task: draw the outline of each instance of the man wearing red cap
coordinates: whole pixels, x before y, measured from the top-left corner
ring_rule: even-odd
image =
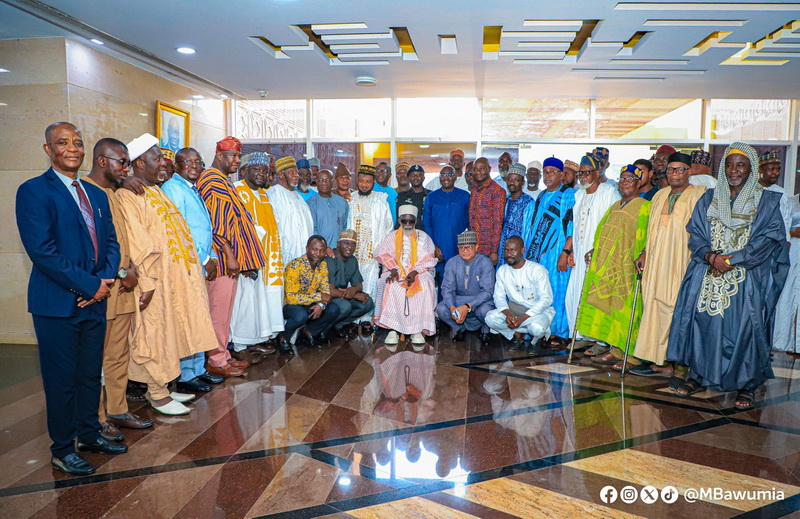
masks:
[[[469,192],[469,187],[463,172],[464,160],[464,152],[460,149],[455,149],[450,152],[449,164],[455,172],[455,187]],[[425,185],[426,190],[433,191],[441,188],[440,176],[438,175]]]
[[[229,136],[217,143],[215,157],[211,167],[202,173],[197,182],[197,187],[210,213],[213,231],[214,249],[218,256],[218,276],[208,284],[208,294],[211,316],[218,344],[217,348],[209,353],[208,372],[216,375],[231,376],[241,376],[249,364],[245,361],[233,360],[227,349],[230,336],[230,324],[239,275],[252,276],[265,266],[265,258],[251,217],[228,176],[236,172],[240,165],[242,144],[238,139]]]

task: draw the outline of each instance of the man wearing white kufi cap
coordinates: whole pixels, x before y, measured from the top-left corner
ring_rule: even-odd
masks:
[[[179,359],[216,348],[215,336],[210,317],[203,272],[188,225],[177,208],[158,186],[159,181],[165,174],[165,162],[156,137],[145,134],[128,144],[134,175],[146,185],[144,195],[137,195],[125,189],[116,192],[129,236],[131,260],[137,269],[139,277],[136,295],[139,302],[134,319],[130,349],[129,379],[148,384],[147,398],[155,409],[163,414],[174,415],[186,414],[190,411],[182,402],[188,401],[193,395],[168,392],[167,383],[181,375]]]
[[[400,228],[388,234],[376,249],[375,258],[386,269],[380,280],[385,284],[379,308],[376,306],[375,318],[379,326],[390,330],[385,342],[389,351],[395,351],[399,341],[398,332],[412,336],[412,344],[415,351],[422,351],[426,345],[423,335],[433,335],[435,331],[434,311],[437,297],[434,282],[433,269],[437,263],[434,253],[434,245],[427,233],[415,229],[418,213],[417,207],[410,205],[403,205],[398,210]]]
[[[536,199],[541,195],[543,191],[539,189],[539,184],[541,179],[542,163],[537,160],[527,163],[526,178],[526,182],[523,189],[525,193]]]

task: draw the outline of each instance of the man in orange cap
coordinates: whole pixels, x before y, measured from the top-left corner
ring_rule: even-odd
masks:
[[[253,221],[228,176],[238,171],[241,160],[242,143],[234,137],[229,136],[217,143],[215,157],[211,167],[202,173],[197,181],[197,187],[210,213],[213,231],[214,249],[218,257],[218,276],[208,284],[208,294],[211,316],[219,346],[209,354],[208,372],[215,375],[232,376],[241,376],[249,364],[245,361],[233,360],[227,349],[230,336],[230,326],[239,275],[252,276],[265,266],[265,259]]]
[[[455,149],[450,152],[449,166],[451,166],[455,172],[455,187],[469,192],[469,187],[463,171],[464,161],[464,152],[460,149]],[[441,188],[440,176],[438,175],[425,185],[425,188],[430,191],[433,191]]]

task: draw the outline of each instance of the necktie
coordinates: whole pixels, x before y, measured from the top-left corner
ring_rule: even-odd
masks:
[[[94,249],[96,261],[98,258],[98,245],[95,225],[94,218],[90,204],[85,193],[76,179],[72,184],[76,189],[79,201],[80,210],[84,220],[88,228]]]

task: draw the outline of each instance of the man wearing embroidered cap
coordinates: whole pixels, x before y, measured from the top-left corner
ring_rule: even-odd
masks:
[[[437,316],[451,328],[451,339],[455,342],[463,340],[467,331],[480,330],[482,343],[488,343],[489,328],[485,321],[487,313],[494,308],[493,295],[495,280],[495,268],[486,256],[477,253],[477,234],[473,231],[465,231],[458,235],[458,254],[447,261],[441,286],[442,299],[436,308]]]
[[[792,215],[792,209],[789,198],[783,188],[778,183],[781,173],[781,161],[779,153],[774,150],[763,153],[759,158],[759,183],[764,189],[781,194],[780,205],[780,209],[787,235],[787,242],[791,239],[790,235]]]
[[[303,159],[299,159],[296,164],[298,173],[298,179],[297,192],[306,202],[318,192],[310,187],[313,179],[309,160]]]
[[[231,321],[231,340],[235,352],[240,353],[247,350],[255,354],[269,354],[275,351],[274,347],[263,344],[285,329],[281,308],[284,296],[283,283],[284,266],[281,248],[281,239],[276,218],[266,190],[270,157],[265,152],[253,152],[243,160],[242,178],[234,185],[245,207],[252,218],[265,259],[265,266],[254,274],[240,276]]]
[[[354,256],[356,257],[363,280],[363,291],[372,297],[373,301],[377,301],[378,263],[375,258],[374,250],[383,239],[392,231],[393,225],[386,194],[373,190],[375,179],[375,168],[365,165],[359,169],[357,180],[358,192],[353,195],[349,203],[349,212],[347,228],[355,231],[357,239]],[[359,318],[361,322],[372,323],[372,316],[368,313]]]
[[[524,189],[525,192],[535,199],[543,193],[539,188],[539,183],[541,179],[542,162],[535,160],[528,163],[526,173],[526,181]]]
[[[265,265],[265,259],[251,215],[246,211],[235,187],[228,177],[237,172],[241,161],[242,142],[231,135],[217,143],[214,160],[210,167],[198,177],[197,187],[209,211],[214,232],[214,249],[219,258],[218,275],[208,286],[209,302],[218,344],[217,349],[209,355],[208,371],[212,374],[226,376],[241,376],[249,362],[232,359],[227,348],[230,336],[230,325],[240,274],[251,276]]]
[[[464,162],[464,153],[461,149],[456,149],[451,151],[448,165],[452,167],[455,174],[455,187],[466,191],[469,189],[463,170]],[[434,191],[442,187],[439,176],[437,176],[425,185],[425,188],[429,191]]]
[[[190,411],[183,403],[193,398],[192,394],[170,393],[167,384],[181,374],[180,360],[216,348],[215,333],[211,318],[202,267],[188,225],[178,209],[156,184],[164,168],[164,159],[154,136],[146,134],[128,144],[134,175],[142,180],[146,187],[143,197],[121,188],[117,193],[128,233],[131,258],[138,272],[139,284],[136,292],[139,302],[131,333],[131,362],[129,366],[129,379],[147,384],[149,403],[159,412],[170,415],[183,415]]]
[[[281,243],[281,251],[284,264],[302,256],[306,253],[306,245],[308,240],[313,234],[314,224],[310,209],[297,190],[299,176],[294,157],[288,156],[275,160],[278,183],[266,192],[272,207],[277,222]]]
[[[523,215],[522,236],[525,250],[525,258],[540,264],[547,270],[553,296],[554,315],[551,325],[550,347],[561,350],[570,336],[565,304],[566,293],[572,269],[568,264],[566,255],[562,253],[565,247],[567,236],[572,233],[573,217],[573,207],[575,203],[575,190],[563,183],[562,165],[558,159],[552,157],[546,160],[544,170],[544,180],[545,190],[533,204],[529,204]]]
[[[569,160],[564,161],[564,165],[562,183],[566,186],[570,188],[576,188],[577,182],[577,173],[579,169],[579,165],[576,162]]]
[[[357,242],[357,234],[352,228],[340,232],[334,258],[325,258],[328,268],[330,285],[331,304],[339,306],[339,317],[335,327],[340,336],[346,338],[355,333],[353,322],[362,316],[371,314],[374,308],[374,301],[363,289],[363,279],[360,272],[357,259],[353,256]],[[365,327],[365,332],[369,333],[368,327]]]
[[[504,212],[504,220],[500,238],[500,242],[498,250],[498,257],[501,258],[505,249],[505,243],[508,238],[512,236],[521,236],[523,224],[523,215],[528,205],[532,203],[534,199],[522,190],[525,182],[526,169],[524,165],[519,163],[514,163],[509,168],[506,177],[506,183],[509,195],[507,195]],[[554,159],[559,163],[558,159]]]
[[[602,183],[599,179],[603,165],[595,154],[586,153],[581,162],[578,173],[579,189],[575,196],[575,204],[573,208],[573,221],[572,234],[567,238],[563,254],[564,258],[572,269],[566,293],[566,311],[569,321],[570,331],[574,330],[578,308],[580,302],[586,271],[585,255],[592,248],[598,224],[607,211],[620,197],[618,190],[609,183]],[[597,353],[596,349],[589,353]]]
[[[692,185],[699,185],[704,186],[708,189],[712,189],[716,187],[717,183],[716,179],[710,173],[712,162],[712,157],[711,153],[703,150],[693,150],[691,153],[691,166],[689,182]]]
[[[642,284],[642,318],[634,352],[636,358],[648,361],[653,364],[635,366],[630,373],[645,376],[667,376],[675,374],[669,385],[674,388],[681,382],[677,379],[686,374],[685,366],[665,364],[672,316],[676,308],[675,304],[680,286],[680,281],[690,261],[689,237],[686,228],[696,204],[705,191],[706,187],[689,185],[690,155],[675,152],[668,159],[665,173],[670,184],[668,188],[659,190],[652,200],[648,225],[646,250],[642,251],[637,261],[637,270],[643,273]]]
[[[396,207],[409,204],[417,208],[419,216],[416,223],[416,229],[423,229],[423,211],[425,198],[431,191],[423,187],[425,172],[421,165],[414,164],[408,171],[408,176],[410,184],[410,188],[405,191],[398,192],[396,203]]]
[[[706,192],[697,204],[687,228],[690,234],[689,245],[692,257],[679,293],[669,338],[668,359],[691,367],[689,377],[678,390],[678,395],[687,395],[706,387],[719,391],[739,391],[734,404],[737,409],[751,409],[755,401],[755,391],[774,375],[770,365],[775,310],[788,273],[788,249],[786,245],[786,234],[780,211],[780,194],[766,190],[759,184],[753,166],[759,161],[756,151],[746,143],[735,142],[726,149],[718,176],[717,189]]]
[[[396,163],[395,170],[395,175],[397,183],[397,192],[408,190],[410,187],[408,176],[408,171],[410,167],[410,163],[403,161]]]
[[[609,156],[610,156],[608,148],[602,147],[595,147],[591,154],[597,159],[600,164],[599,171],[600,169],[600,182],[604,183],[608,183],[615,188],[618,188],[618,184],[615,180],[607,178],[606,171],[610,165]]]
[[[382,296],[378,299],[375,314],[376,321],[379,326],[390,330],[385,342],[388,350],[394,351],[399,341],[398,332],[410,336],[414,351],[423,351],[425,344],[424,335],[433,335],[435,331],[434,311],[436,304],[436,292],[434,284],[433,269],[437,262],[434,253],[434,244],[427,234],[415,228],[418,211],[415,206],[406,204],[398,209],[400,228],[386,236],[376,249],[375,258],[386,270],[380,279],[386,284]]]

